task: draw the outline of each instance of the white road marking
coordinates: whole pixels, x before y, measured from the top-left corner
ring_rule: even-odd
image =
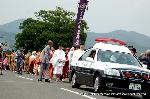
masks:
[[[32,80],[34,79],[30,79],[28,80]]]
[[[17,77],[29,80],[33,81],[33,79],[26,77],[21,76],[17,75],[16,74]]]
[[[75,94],[80,95],[87,98],[92,99],[97,99],[86,95],[82,95],[78,92],[73,91],[68,89],[62,88],[59,89],[70,92]]]
[[[27,80],[31,78],[26,78]]]

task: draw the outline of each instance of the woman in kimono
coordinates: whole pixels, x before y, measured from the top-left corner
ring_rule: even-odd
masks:
[[[63,67],[65,63],[66,58],[65,57],[65,52],[61,49],[63,48],[60,44],[59,49],[57,49],[54,53],[54,54],[52,58],[52,64],[54,67],[54,72],[53,72],[56,77],[56,81],[60,81],[60,76],[61,76],[63,71]]]

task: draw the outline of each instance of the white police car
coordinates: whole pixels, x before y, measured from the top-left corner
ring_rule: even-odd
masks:
[[[114,39],[109,39],[99,38],[99,42],[94,45],[93,48],[89,49],[80,57],[78,61],[72,61],[71,66],[70,76],[72,87],[80,87],[80,85],[84,85],[89,86],[94,88],[94,92],[102,92],[108,89],[115,90],[115,91],[128,92],[143,93],[147,93],[147,95],[142,97],[147,98],[148,95],[149,97],[150,89],[150,71],[147,69],[143,68],[139,61],[133,56],[131,52],[128,48],[124,46],[124,43],[118,40]],[[118,45],[103,43],[105,42],[109,42],[107,41],[118,42],[123,45]]]

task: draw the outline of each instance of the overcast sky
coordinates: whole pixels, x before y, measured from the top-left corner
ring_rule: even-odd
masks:
[[[105,33],[110,32],[116,30],[123,29],[129,31],[135,31],[140,33],[145,34],[150,36],[150,0],[89,0],[88,8],[89,8],[84,17],[84,18],[88,23],[89,28],[90,26],[90,31],[92,31],[100,33]],[[0,24],[4,24],[14,20],[30,17],[34,17],[34,12],[36,12],[42,9],[44,10],[53,9],[57,6],[63,7],[64,9],[72,11],[77,13],[77,9],[78,1],[80,0],[0,0]]]

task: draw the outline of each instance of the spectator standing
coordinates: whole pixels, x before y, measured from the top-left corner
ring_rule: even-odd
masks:
[[[50,40],[49,39],[47,46],[42,50],[40,58],[41,62],[39,76],[38,81],[42,81],[42,78],[43,70],[45,70],[45,82],[50,82],[49,75],[49,67],[50,59],[50,55],[51,47],[53,46],[53,42]]]

